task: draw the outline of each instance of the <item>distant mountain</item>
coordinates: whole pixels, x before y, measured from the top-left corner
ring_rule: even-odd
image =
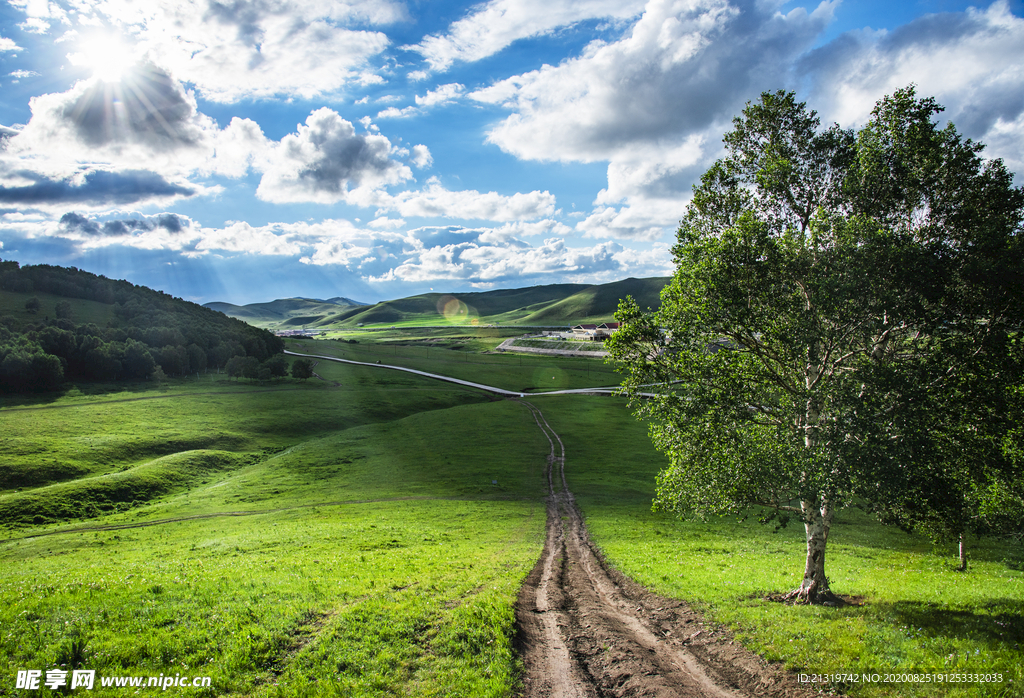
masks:
[[[602,285],[560,284],[457,294],[431,293],[385,301],[370,305],[339,297],[326,300],[303,298],[292,298],[241,306],[218,302],[208,302],[205,306],[257,326],[273,330],[384,325],[411,323],[422,325],[455,323],[512,324],[554,326],[612,321],[620,300],[631,294],[642,307],[657,308],[660,304],[660,292],[670,279],[662,277],[642,279],[631,278]]]
[[[223,302],[204,303],[204,307],[212,309],[255,326],[271,329],[292,329],[315,325],[335,317],[346,310],[367,306],[367,304],[342,297],[337,297],[326,300],[296,297],[240,306]]]
[[[641,279],[631,278],[602,285],[560,284],[481,292],[449,294],[431,293],[382,302],[366,307],[349,308],[322,326],[352,327],[359,324],[368,325],[409,323],[422,324],[469,323],[474,320],[486,324],[512,324],[557,326],[583,323],[612,321],[620,300],[627,295],[633,296],[641,306],[655,308],[660,305],[660,291],[669,281],[668,277]]]
[[[323,303],[334,304],[344,306],[361,306],[370,305],[370,304],[353,300],[343,297],[336,297],[325,300],[321,299],[298,297],[301,300],[305,300],[318,303]]]

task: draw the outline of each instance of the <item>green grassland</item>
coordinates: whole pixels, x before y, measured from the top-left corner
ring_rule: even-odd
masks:
[[[608,365],[598,358],[519,354],[514,355],[480,354],[423,343],[403,341],[384,341],[373,343],[360,340],[359,345],[333,341],[288,341],[289,351],[336,357],[356,361],[388,363],[431,372],[527,394],[547,390],[616,386],[618,382],[618,374]],[[315,369],[319,374],[321,368],[330,371],[333,364],[322,362]]]
[[[854,508],[839,513],[830,533],[828,569],[833,591],[853,597],[854,604],[841,608],[794,606],[770,600],[799,586],[805,555],[803,527],[791,524],[780,532],[749,519],[680,520],[650,511],[655,475],[666,461],[620,405],[608,400],[561,396],[538,401],[553,428],[567,440],[568,481],[583,511],[591,534],[612,563],[631,578],[660,593],[688,601],[734,631],[738,639],[764,657],[805,673],[921,672],[1003,673],[1003,684],[962,686],[926,684],[880,685],[848,684],[834,687],[851,696],[1024,696],[1024,553],[1014,541],[972,540],[970,572],[957,572],[954,546],[935,545],[925,538],[884,527]]]
[[[416,377],[335,364],[322,372],[329,381],[272,390],[238,381],[209,392],[194,383],[172,383],[150,399],[73,397],[0,410],[0,421],[56,462],[75,453],[92,475],[4,495],[53,519],[71,519],[34,527],[12,518],[0,554],[7,572],[0,584],[3,672],[80,664],[104,675],[211,675],[210,695],[452,695],[509,696],[519,675],[511,648],[512,604],[522,579],[536,561],[543,539],[543,470],[547,445],[524,406]],[[127,485],[134,489],[132,506],[105,510],[102,504]],[[143,526],[99,531],[96,526],[137,526]]]
[[[600,285],[560,284],[468,293],[430,293],[363,306],[348,307],[293,299],[283,299],[269,303],[238,306],[222,303],[210,303],[206,305],[260,327],[276,329],[314,329],[394,326],[401,327],[508,324],[543,326],[564,326],[572,324],[612,321],[620,299],[632,294],[642,307],[657,307],[660,303],[659,294],[668,278],[630,279]]]
[[[468,389],[390,370],[321,361],[315,368],[321,379],[253,382],[216,375],[108,390],[84,384],[62,394],[0,398],[0,478],[0,565],[0,667],[3,696],[18,669],[86,666],[101,675],[210,675],[212,688],[191,695],[512,696],[521,670],[512,650],[512,602],[543,544],[545,439],[523,406]],[[957,573],[951,549],[879,525],[855,510],[845,510],[832,528],[829,567],[834,590],[854,597],[858,605],[836,608],[789,606],[769,599],[796,586],[803,566],[803,535],[798,525],[775,532],[750,520],[681,521],[650,511],[655,474],[665,461],[618,397],[537,396],[532,399],[566,443],[568,479],[595,539],[613,565],[660,593],[689,600],[765,657],[805,672],[916,670],[1001,673],[1015,682],[985,686],[841,686],[850,696],[1020,696],[1024,610],[1024,557],[1018,547],[997,540],[973,541],[971,570]],[[597,359],[480,354],[501,337],[454,329],[430,337],[421,330],[344,334],[358,342],[291,340],[288,349],[407,366],[519,391],[615,385],[617,374]],[[96,688],[96,695],[123,694],[125,689]]]

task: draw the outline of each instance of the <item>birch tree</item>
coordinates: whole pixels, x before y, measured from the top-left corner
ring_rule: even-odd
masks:
[[[981,147],[933,121],[942,108],[908,88],[880,101],[861,132],[827,127],[789,92],[766,93],[748,105],[724,139],[727,154],[704,174],[682,221],[673,253],[677,269],[657,312],[644,311],[628,298],[616,314],[622,326],[607,344],[624,377],[623,388],[639,417],[649,420],[653,441],[670,459],[658,480],[656,506],[669,511],[720,514],[760,507],[765,521],[798,520],[805,528],[807,548],[803,579],[790,598],[801,602],[836,603],[824,566],[835,511],[852,503],[865,503],[909,526],[937,514],[922,500],[920,517],[901,516],[931,470],[941,467],[955,444],[969,445],[965,455],[984,453],[963,411],[985,390],[1003,391],[1020,377],[1009,345],[1020,330],[1022,265],[1020,238],[1024,198],[1001,162],[981,159]],[[980,431],[988,438],[999,424]]]

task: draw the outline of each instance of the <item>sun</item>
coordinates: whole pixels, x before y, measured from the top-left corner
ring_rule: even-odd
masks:
[[[134,50],[115,37],[107,36],[95,36],[80,42],[78,46],[79,51],[68,55],[69,60],[75,65],[85,67],[92,71],[92,76],[104,82],[119,82],[135,62]]]

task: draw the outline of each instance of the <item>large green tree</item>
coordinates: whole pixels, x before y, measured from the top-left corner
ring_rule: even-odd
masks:
[[[791,597],[806,602],[834,602],[825,570],[826,547],[835,511],[852,503],[867,503],[896,524],[956,528],[968,520],[964,508],[979,507],[989,484],[1006,478],[1014,460],[997,456],[1008,422],[989,403],[1021,380],[1014,346],[1021,328],[1024,267],[1021,242],[1024,195],[1000,161],[981,159],[981,146],[936,123],[939,105],[907,88],[879,101],[864,129],[822,128],[816,114],[788,92],[767,93],[748,105],[724,139],[727,154],[705,173],[682,220],[673,252],[677,269],[657,312],[643,311],[629,298],[619,308],[620,331],[607,343],[625,378],[623,386],[640,418],[650,419],[653,441],[669,456],[669,466],[659,475],[656,505],[670,511],[722,514],[762,506],[766,520],[796,518],[806,527],[807,551],[803,580]],[[942,504],[958,496],[956,508],[943,510]]]

